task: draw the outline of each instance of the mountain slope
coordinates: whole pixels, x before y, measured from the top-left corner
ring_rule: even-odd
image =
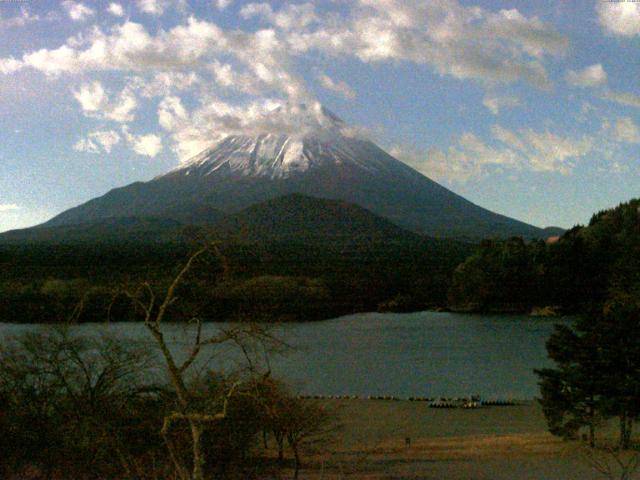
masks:
[[[228,214],[237,212],[251,205],[280,196],[294,193],[354,203],[388,219],[402,227],[432,236],[476,238],[519,235],[529,238],[546,236],[541,229],[481,208],[424,176],[391,156],[371,142],[351,136],[343,122],[320,106],[303,107],[298,131],[279,132],[275,129],[253,135],[228,135],[186,163],[171,171],[148,182],[139,182],[113,190],[105,195],[62,213],[45,224],[49,226],[71,225],[120,216],[161,216],[163,212],[193,209],[194,205],[215,209]],[[273,114],[287,117],[288,111],[280,111]]]
[[[259,243],[280,242],[290,242],[323,244],[407,242],[412,243],[429,241],[429,239],[401,228],[387,220],[356,205],[341,201],[321,199],[297,194],[290,194],[253,205],[239,212],[220,219],[218,211],[196,208],[189,217],[182,215],[182,222],[168,216],[178,217],[181,212],[166,211],[167,217],[112,217],[88,223],[43,227],[11,231],[0,235],[0,243],[118,243],[127,242],[150,243],[174,242],[184,239],[183,230],[189,225],[200,225],[206,227],[212,235],[222,239],[246,241]]]
[[[424,237],[405,230],[386,220],[356,205],[341,201],[320,199],[299,194],[290,194],[251,206],[236,214],[227,217],[215,225],[214,230],[223,237],[232,237],[255,241],[297,241],[332,242],[344,240],[355,241],[418,241]]]
[[[137,217],[131,216],[127,217],[112,217],[76,224],[47,226],[9,231],[0,234],[0,243],[7,244],[15,244],[19,243],[34,244],[112,243],[130,242],[135,243],[159,243],[177,240],[184,225],[178,221],[167,218]]]

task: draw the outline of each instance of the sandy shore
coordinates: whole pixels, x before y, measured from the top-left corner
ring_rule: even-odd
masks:
[[[300,478],[313,480],[320,479],[389,480],[393,479],[510,480],[518,479],[587,480],[605,478],[594,470],[574,446],[549,435],[540,407],[533,402],[510,407],[484,407],[476,409],[434,409],[422,402],[366,400],[330,400],[321,402],[336,413],[341,425],[329,445],[318,446],[316,452],[307,454],[305,467]]]

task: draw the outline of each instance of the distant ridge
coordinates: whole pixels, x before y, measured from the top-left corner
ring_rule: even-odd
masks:
[[[250,240],[307,241],[338,241],[342,240],[375,241],[420,240],[421,236],[401,228],[361,207],[343,201],[320,199],[300,194],[290,194],[254,205],[236,214],[228,216],[215,225],[214,230],[223,237],[232,237]]]
[[[205,226],[211,237],[234,241],[267,242],[277,241],[330,243],[357,242],[422,241],[424,237],[403,229],[359,206],[342,201],[321,199],[298,194],[290,194],[251,206],[244,210],[220,219],[218,211],[206,209],[191,211],[192,215],[183,218],[182,222],[175,219],[146,217],[115,217],[99,220],[91,223],[16,230],[0,234],[0,243],[108,243],[131,242],[151,243],[183,240],[184,229],[191,225]]]
[[[0,234],[0,243],[47,243],[51,244],[64,243],[119,243],[124,242],[153,243],[173,241],[179,237],[184,224],[175,220],[163,218],[127,217],[111,217],[73,225],[47,226],[9,231]]]

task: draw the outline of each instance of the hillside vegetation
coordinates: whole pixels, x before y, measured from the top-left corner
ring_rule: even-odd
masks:
[[[452,271],[472,250],[471,244],[433,239],[409,232],[358,206],[340,201],[317,199],[300,195],[289,195],[254,206],[225,219],[214,226],[188,226],[173,220],[124,218],[101,221],[96,224],[43,228],[5,234],[0,245],[0,264],[4,274],[0,284],[0,319],[21,322],[60,322],[72,316],[79,321],[104,321],[108,312],[113,320],[133,320],[137,318],[128,300],[117,293],[124,286],[147,282],[160,290],[175,272],[176,266],[203,242],[218,239],[225,261],[224,267],[217,258],[201,266],[180,294],[188,303],[185,321],[195,311],[208,320],[238,320],[295,321],[328,318],[361,311],[386,310],[418,310],[445,305]],[[174,311],[174,320],[183,320],[179,311]],[[224,278],[221,283],[215,283],[224,269]]]
[[[212,279],[224,268],[214,262],[196,275],[183,294],[194,301],[203,317],[214,320],[242,320],[251,319],[297,321],[327,318],[363,311],[409,311],[432,308],[449,308],[456,311],[495,312],[581,313],[603,304],[613,291],[638,296],[640,288],[640,198],[595,214],[587,226],[577,226],[552,241],[526,241],[519,237],[484,240],[477,245],[422,236],[406,230],[354,204],[293,194],[266,201],[210,224],[189,225],[170,218],[124,218],[104,220],[93,224],[33,229],[25,232],[10,232],[0,237],[0,264],[5,274],[0,282],[0,318],[28,322],[60,322],[80,305],[79,321],[103,321],[108,309],[117,320],[135,320],[135,313],[116,292],[124,284],[146,281],[161,287],[180,262],[203,240],[218,239],[227,263],[225,280],[215,287]]]
[[[555,242],[540,241],[527,243],[517,237],[502,241],[488,240],[482,242],[475,253],[455,270],[449,295],[450,306],[454,309],[476,311],[527,311],[540,306],[555,306],[557,310],[572,312],[583,312],[603,303],[606,298],[614,292],[630,294],[637,297],[640,292],[640,205],[640,199],[635,199],[608,210],[595,213],[587,226],[578,226],[566,232]]]

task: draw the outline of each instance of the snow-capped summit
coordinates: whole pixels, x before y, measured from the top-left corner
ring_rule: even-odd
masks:
[[[219,175],[230,175],[255,176],[273,178],[286,178],[320,166],[326,166],[331,164],[354,163],[367,170],[382,169],[383,165],[377,164],[370,156],[370,144],[353,136],[342,120],[319,103],[310,105],[300,104],[294,106],[282,105],[255,121],[256,135],[229,135],[222,138],[175,169],[171,174],[194,175],[205,176],[214,174]]]
[[[333,165],[350,164],[369,171],[384,170],[384,165],[371,156],[369,142],[344,136],[337,133],[333,136],[315,136],[311,134],[304,136],[292,136],[272,134],[263,134],[253,137],[232,135],[224,138],[173,171],[172,174],[208,176],[209,175],[234,175],[266,177],[271,179],[285,178],[304,173],[315,168]]]

